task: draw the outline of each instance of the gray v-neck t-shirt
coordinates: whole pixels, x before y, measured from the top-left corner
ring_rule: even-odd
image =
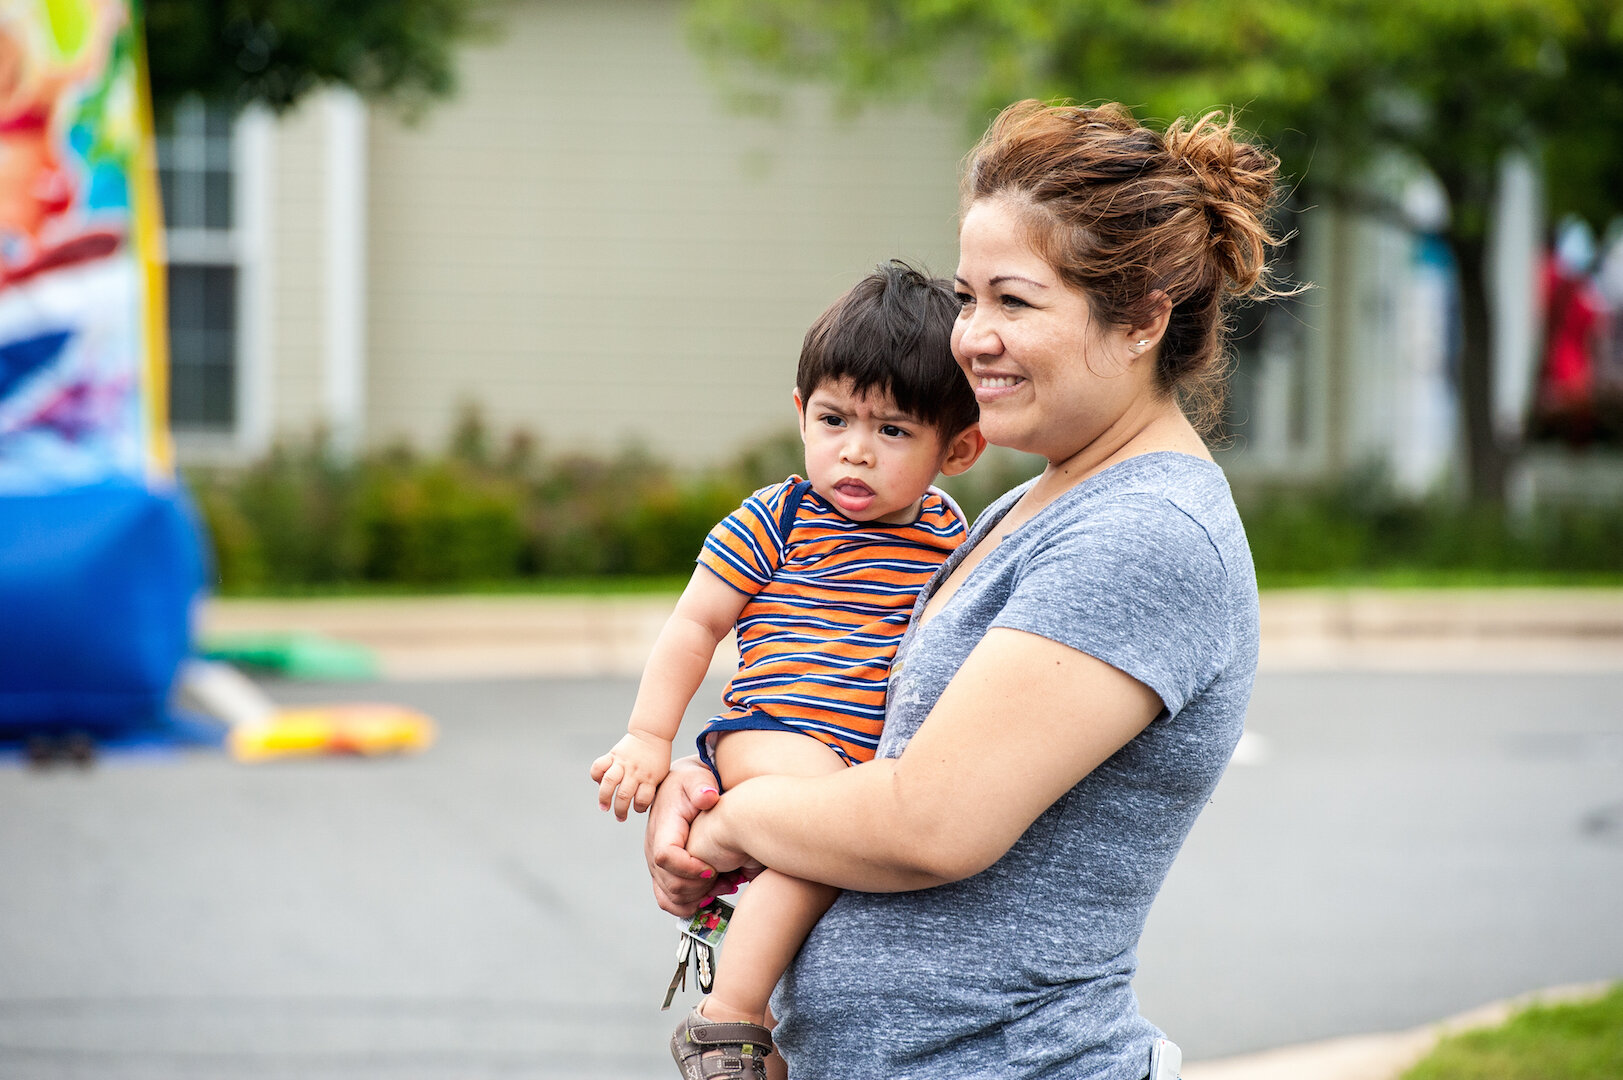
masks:
[[[879,757],[899,757],[973,647],[991,628],[1008,627],[1046,637],[1103,660],[1154,689],[1165,708],[1149,727],[1049,807],[995,865],[967,879],[929,890],[895,893],[845,892],[813,931],[773,997],[777,1042],[796,1080],[1011,1078],[1144,1080],[1156,1027],[1140,1016],[1131,984],[1144,920],[1179,848],[1221,776],[1241,733],[1258,654],[1258,598],[1250,552],[1221,468],[1201,458],[1162,451],[1128,459],[1068,490],[988,553],[926,625],[908,630],[893,670]],[[1018,500],[1022,487],[990,506],[934,581],[939,582]],[[1076,703],[1075,722],[1088,723],[1087,702]]]

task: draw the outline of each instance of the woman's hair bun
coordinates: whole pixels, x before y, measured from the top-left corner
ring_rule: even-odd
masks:
[[[1211,228],[1214,255],[1233,292],[1244,296],[1264,283],[1269,251],[1277,243],[1268,226],[1277,196],[1280,164],[1278,158],[1265,148],[1236,137],[1234,119],[1215,109],[1192,121],[1182,117],[1168,126],[1163,137],[1168,154],[1195,177],[1205,197],[1205,209]]]

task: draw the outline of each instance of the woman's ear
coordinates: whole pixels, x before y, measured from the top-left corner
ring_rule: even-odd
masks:
[[[987,442],[981,432],[977,422],[950,439],[944,449],[944,457],[938,471],[941,475],[950,476],[961,474],[973,465],[985,450]]]
[[[1139,325],[1128,328],[1125,332],[1129,353],[1135,357],[1156,349],[1165,333],[1170,317],[1172,302],[1165,292],[1157,290],[1149,297],[1154,305],[1148,319]]]

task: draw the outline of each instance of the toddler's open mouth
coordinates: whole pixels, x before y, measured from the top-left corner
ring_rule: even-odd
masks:
[[[876,499],[876,494],[871,487],[859,480],[848,478],[840,481],[833,485],[831,493],[838,508],[847,515],[860,514],[867,510]]]
[[[872,489],[863,482],[855,480],[842,480],[835,485],[835,490],[852,498],[870,497],[874,494]]]

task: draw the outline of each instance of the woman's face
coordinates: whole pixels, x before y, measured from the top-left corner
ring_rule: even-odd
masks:
[[[1057,464],[1092,444],[1149,397],[1148,363],[1136,363],[1127,333],[1094,325],[1086,295],[1064,282],[1051,265],[1031,248],[1022,218],[1006,199],[994,198],[974,202],[962,220],[956,285],[962,306],[951,337],[954,355],[976,390],[982,431],[988,442],[1038,454]]]

